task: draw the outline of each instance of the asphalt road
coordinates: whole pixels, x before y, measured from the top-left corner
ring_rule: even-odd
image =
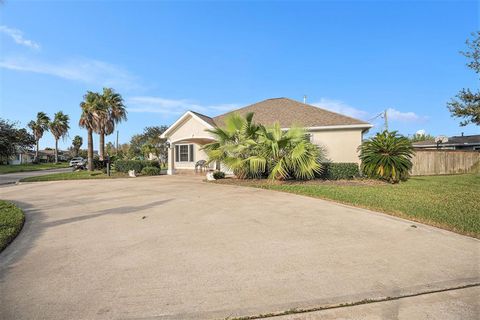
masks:
[[[309,309],[377,301],[381,302],[304,314],[290,315],[287,319],[446,319],[479,320],[480,241],[440,229],[370,211],[303,196],[272,191],[202,182],[198,177],[157,176],[143,178],[23,183],[0,190],[2,199],[12,200],[25,210],[26,224],[17,239],[0,254],[0,319],[223,319],[299,309]]]
[[[0,174],[0,185],[4,185],[13,184],[19,181],[20,179],[28,177],[46,175],[54,173],[71,172],[73,168],[62,168],[58,169],[54,169],[37,171],[23,172],[4,174]]]

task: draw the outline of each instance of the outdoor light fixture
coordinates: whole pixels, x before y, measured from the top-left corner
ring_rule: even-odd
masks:
[[[165,144],[169,150],[171,147],[171,146],[170,142],[167,141]]]

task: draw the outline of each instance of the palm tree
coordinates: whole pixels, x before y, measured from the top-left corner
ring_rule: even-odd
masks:
[[[203,146],[209,157],[209,162],[218,161],[222,162],[227,168],[231,169],[239,179],[266,177],[279,180],[292,178],[299,179],[311,179],[315,177],[315,173],[320,173],[321,167],[318,160],[322,158],[322,151],[307,139],[305,129],[294,127],[287,131],[282,130],[277,122],[271,129],[252,122],[253,112],[243,118],[235,113],[226,118],[224,128],[217,127],[208,131],[215,136],[217,141]]]
[[[74,155],[77,156],[78,156],[79,151],[83,143],[83,138],[80,136],[76,135],[72,141],[72,146],[74,151]]]
[[[93,171],[93,132],[96,132],[100,126],[100,120],[103,113],[103,109],[100,95],[97,93],[89,91],[84,95],[84,101],[81,102],[80,105],[82,112],[79,122],[79,126],[87,129],[88,133],[87,140],[87,148],[88,166],[88,170]]]
[[[127,113],[125,105],[124,105],[122,96],[111,88],[103,88],[103,91],[101,97],[103,111],[101,114],[100,125],[98,128],[97,132],[99,135],[99,154],[100,160],[104,160],[105,150],[105,135],[109,135],[113,133],[115,129],[115,125],[122,121],[127,119]]]
[[[390,132],[386,130],[380,133],[366,141],[359,147],[360,155],[360,159],[362,160],[361,169],[369,177],[382,179],[394,183],[408,179],[409,171],[412,167],[411,159],[414,153],[411,141],[407,138],[396,133],[396,131]]]
[[[39,141],[43,136],[44,132],[48,130],[50,118],[43,112],[37,112],[37,117],[35,121],[33,120],[28,123],[28,126],[32,131],[34,135],[36,143],[36,147],[35,160],[36,162],[38,159],[39,145]]]
[[[58,163],[58,141],[60,138],[64,138],[67,136],[69,128],[69,116],[65,114],[61,111],[60,111],[56,113],[55,113],[53,121],[50,122],[49,127],[49,128],[55,139],[55,163]]]

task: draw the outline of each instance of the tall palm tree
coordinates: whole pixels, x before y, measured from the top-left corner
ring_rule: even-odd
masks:
[[[33,120],[28,123],[28,126],[32,131],[34,135],[36,142],[36,148],[35,159],[37,162],[38,158],[39,146],[39,141],[43,136],[44,132],[48,130],[50,119],[44,112],[39,112],[38,111],[36,120]]]
[[[60,138],[64,138],[67,136],[69,128],[69,116],[65,114],[61,111],[60,111],[56,113],[55,112],[53,121],[50,122],[49,127],[49,128],[55,139],[55,163],[58,163],[58,141]]]
[[[103,109],[101,98],[99,94],[88,90],[84,97],[84,101],[81,102],[80,105],[82,112],[79,122],[79,126],[87,129],[88,133],[87,144],[88,170],[93,171],[93,131],[97,132],[100,125],[100,120],[103,113]]]
[[[103,111],[101,114],[100,125],[97,132],[99,135],[99,154],[100,160],[103,160],[105,155],[105,135],[109,135],[113,133],[116,125],[122,121],[127,119],[127,113],[126,108],[124,104],[122,96],[111,88],[103,88],[103,91],[101,95],[102,107]]]

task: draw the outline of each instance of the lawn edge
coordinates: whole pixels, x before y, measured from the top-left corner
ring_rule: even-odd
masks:
[[[10,201],[6,200],[0,200],[12,205],[21,212],[22,216],[22,220],[20,224],[20,225],[17,226],[16,231],[10,235],[9,240],[2,246],[1,242],[0,245],[0,253],[1,253],[6,249],[8,248],[10,244],[14,241],[23,229],[24,226],[26,221],[26,217],[24,211],[18,206],[14,203]]]

